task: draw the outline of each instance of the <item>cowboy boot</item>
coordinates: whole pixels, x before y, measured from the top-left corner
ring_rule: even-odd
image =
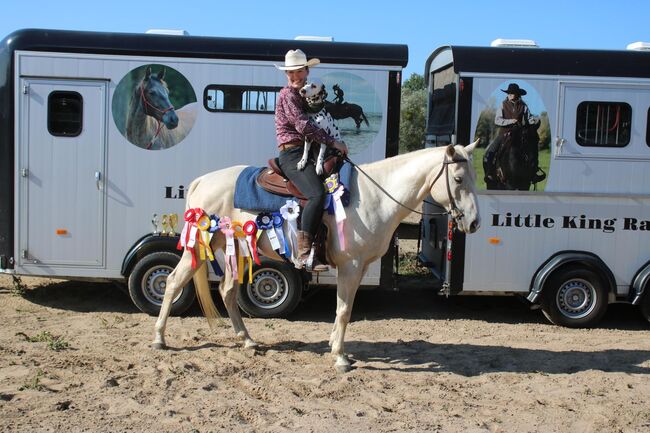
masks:
[[[309,272],[323,272],[329,270],[329,266],[320,262],[316,256],[312,252],[313,237],[310,233],[303,231],[297,231],[298,255],[298,263],[296,265],[297,268],[304,268]],[[311,264],[309,263],[311,256]]]

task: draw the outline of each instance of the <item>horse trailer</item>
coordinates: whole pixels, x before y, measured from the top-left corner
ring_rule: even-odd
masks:
[[[178,261],[177,241],[183,219],[185,196],[190,181],[202,174],[236,164],[262,166],[277,153],[274,120],[275,100],[287,77],[275,68],[289,49],[299,48],[322,63],[310,71],[331,89],[334,85],[345,91],[345,103],[363,110],[368,121],[360,125],[354,118],[340,118],[339,127],[355,162],[366,163],[397,154],[401,82],[401,70],[407,64],[408,48],[402,45],[332,42],[313,40],[274,40],[203,37],[163,34],[128,34],[29,29],[12,32],[0,45],[0,273],[82,280],[109,280],[127,283],[134,304],[147,313],[158,314],[167,276]],[[247,313],[258,316],[280,316],[292,310],[309,278],[283,263],[256,268],[253,281],[243,285],[240,295],[247,299]],[[372,265],[361,284],[369,286],[391,285],[393,250]],[[175,315],[187,309],[194,299],[194,290],[188,285],[174,302]],[[334,284],[336,276],[334,271],[315,276],[312,284]]]
[[[650,153],[650,53],[636,50],[566,50],[531,47],[472,47],[444,46],[433,52],[425,64],[425,80],[428,86],[426,146],[440,146],[453,142],[466,143],[480,137],[484,149],[501,133],[514,135],[517,124],[504,132],[495,123],[508,89],[520,89],[520,97],[537,121],[536,155],[518,154],[522,165],[537,158],[545,180],[516,190],[502,187],[493,190],[485,181],[484,164],[480,152],[474,152],[482,226],[478,233],[466,238],[455,230],[446,216],[424,216],[422,223],[422,250],[419,257],[431,269],[447,294],[521,294],[534,306],[540,306],[550,322],[571,327],[592,326],[602,317],[610,303],[625,302],[640,306],[646,318],[650,319]],[[502,145],[500,152],[508,152],[506,161],[518,160],[515,152],[526,143],[514,141],[512,146]],[[507,162],[495,171],[497,177],[504,177],[509,171]],[[436,213],[436,205],[425,205],[425,212]]]

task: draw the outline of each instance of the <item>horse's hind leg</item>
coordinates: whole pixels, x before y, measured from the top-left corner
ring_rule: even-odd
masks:
[[[163,349],[166,347],[165,342],[165,333],[166,323],[170,313],[173,301],[179,293],[182,288],[190,281],[195,271],[191,265],[191,254],[185,250],[177,266],[167,278],[164,298],[158,318],[155,325],[155,338],[151,347],[158,349]]]
[[[237,304],[237,295],[239,288],[239,284],[230,271],[226,270],[225,274],[222,281],[219,286],[219,291],[232,323],[235,334],[244,341],[244,347],[248,348],[257,346],[257,344],[250,336],[241,316],[239,308]]]

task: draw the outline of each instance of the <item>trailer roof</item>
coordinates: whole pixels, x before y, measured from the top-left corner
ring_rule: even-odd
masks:
[[[307,40],[285,40],[164,35],[141,33],[119,33],[34,29],[23,29],[10,34],[0,42],[0,53],[5,49],[9,51],[21,50],[36,51],[153,56],[261,60],[283,62],[285,53],[290,49],[300,48],[307,53],[309,57],[317,57],[324,63],[361,64],[367,65],[406,66],[408,59],[408,46],[399,44],[385,44],[313,41]]]
[[[572,76],[631,77],[640,78],[650,78],[650,52],[627,50],[599,50],[489,47],[443,46],[434,51],[426,61],[425,70],[425,78],[427,82],[431,66],[435,59],[443,52],[448,57],[450,49],[455,72],[474,73],[497,73]]]

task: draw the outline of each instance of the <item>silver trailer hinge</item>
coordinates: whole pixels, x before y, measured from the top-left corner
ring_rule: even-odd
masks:
[[[26,85],[23,85],[22,93],[24,94],[28,94],[29,92],[29,85],[25,84]]]
[[[21,250],[21,258],[26,259],[28,257],[28,253],[26,249],[22,249],[24,250]]]
[[[29,173],[28,169],[26,168],[22,168],[20,172],[22,177],[28,177]]]

